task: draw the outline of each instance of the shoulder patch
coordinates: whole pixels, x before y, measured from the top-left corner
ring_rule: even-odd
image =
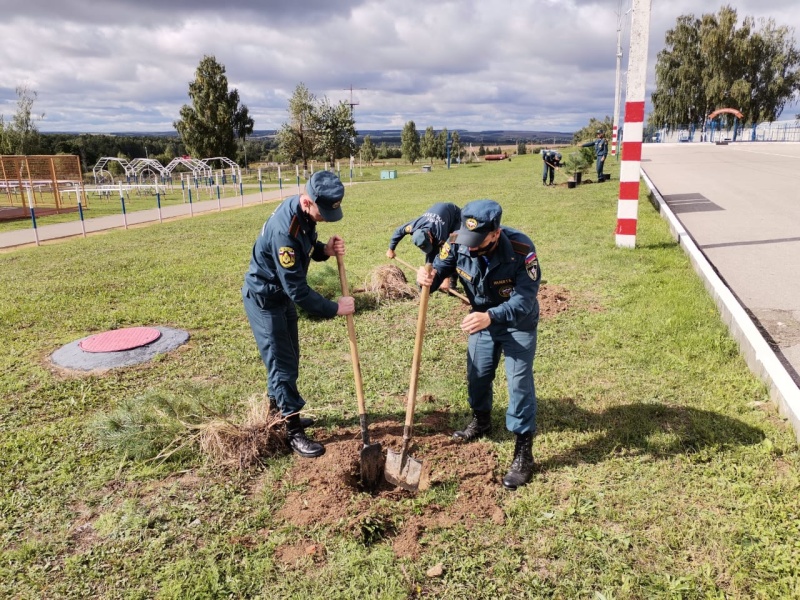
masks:
[[[535,252],[530,252],[525,259],[525,267],[528,275],[531,280],[536,281],[539,279],[540,272],[538,260],[537,256]]]
[[[446,260],[449,255],[451,248],[449,242],[445,242],[441,247],[439,251],[439,259],[442,260]]]
[[[301,226],[299,218],[295,215],[292,219],[288,232],[291,237],[296,238],[300,232]]]
[[[412,233],[412,226],[410,225],[406,225],[406,226],[404,229],[405,233],[408,234]]]
[[[514,252],[518,254],[524,255],[528,255],[531,251],[531,246],[525,243],[521,242],[513,241],[512,239],[511,244]]]
[[[281,247],[278,252],[279,260],[280,265],[285,268],[292,268],[296,262],[294,249],[290,247]]]

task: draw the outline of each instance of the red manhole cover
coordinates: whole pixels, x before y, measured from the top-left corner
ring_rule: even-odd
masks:
[[[103,333],[92,336],[83,340],[79,343],[79,347],[84,351],[97,353],[122,351],[140,347],[156,340],[161,336],[161,332],[155,328],[143,327],[134,327],[108,331]]]

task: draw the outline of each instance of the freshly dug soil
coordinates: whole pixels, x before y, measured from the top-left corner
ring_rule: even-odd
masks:
[[[441,411],[421,416],[416,420],[410,455],[423,462],[423,472],[418,495],[430,490],[442,492],[431,497],[444,500],[411,506],[413,494],[384,482],[372,493],[364,492],[359,483],[361,441],[358,427],[321,433],[315,437],[326,446],[326,454],[316,459],[295,459],[282,484],[293,488],[279,514],[284,520],[302,529],[319,523],[348,530],[366,545],[390,538],[397,556],[415,558],[420,552],[420,541],[426,531],[460,525],[470,529],[475,523],[491,521],[501,524],[505,518],[503,503],[508,493],[503,489],[501,480],[509,465],[499,464],[492,444],[484,441],[463,444],[453,440],[449,413]],[[399,420],[370,423],[371,443],[382,443],[384,456],[388,449],[401,451],[403,423]],[[549,318],[569,309],[571,299],[565,289],[543,285],[539,295],[541,318]],[[280,549],[280,556],[291,562],[304,555],[311,541]],[[426,396],[421,402],[436,401]]]

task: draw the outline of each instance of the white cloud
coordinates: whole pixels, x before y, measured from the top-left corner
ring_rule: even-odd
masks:
[[[592,118],[613,113],[617,9],[627,10],[630,0],[465,0],[461,1],[399,0],[314,0],[246,1],[227,6],[205,0],[186,1],[118,0],[101,4],[87,0],[31,0],[6,7],[0,25],[0,113],[10,116],[16,111],[16,87],[25,83],[39,94],[34,109],[47,115],[39,125],[42,131],[170,131],[181,106],[188,102],[188,86],[203,55],[213,55],[225,66],[230,87],[236,87],[260,130],[278,128],[286,118],[287,99],[299,82],[334,102],[350,100],[349,86],[353,87],[359,129],[399,128],[410,119],[420,128],[527,129],[573,131]],[[680,14],[716,12],[720,6],[709,0],[674,0],[670,3],[652,2],[648,88],[652,92],[655,55],[663,44],[664,34]],[[795,0],[738,1],[739,16],[772,17],[780,24],[800,26]]]

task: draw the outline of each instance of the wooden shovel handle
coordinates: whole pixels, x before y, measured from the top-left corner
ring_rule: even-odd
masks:
[[[455,297],[460,299],[465,305],[470,305],[468,297],[453,290],[449,288],[445,289],[440,288],[439,291],[445,292]],[[412,270],[416,273],[417,268],[413,266],[407,262],[395,256],[395,260],[396,260],[401,264]]]
[[[363,380],[361,371],[359,354],[357,346],[356,335],[353,315],[351,314],[346,316],[350,350],[356,388],[359,416],[363,417],[366,413],[363,389]],[[341,255],[336,256],[342,292],[343,296],[350,296],[343,259]]]
[[[409,433],[409,438],[413,421],[417,391],[417,387],[423,341],[426,323],[427,307],[430,294],[430,286],[422,286],[422,290],[417,325],[408,396],[405,424],[405,428]],[[432,268],[431,263],[427,263],[425,267],[429,274]]]

